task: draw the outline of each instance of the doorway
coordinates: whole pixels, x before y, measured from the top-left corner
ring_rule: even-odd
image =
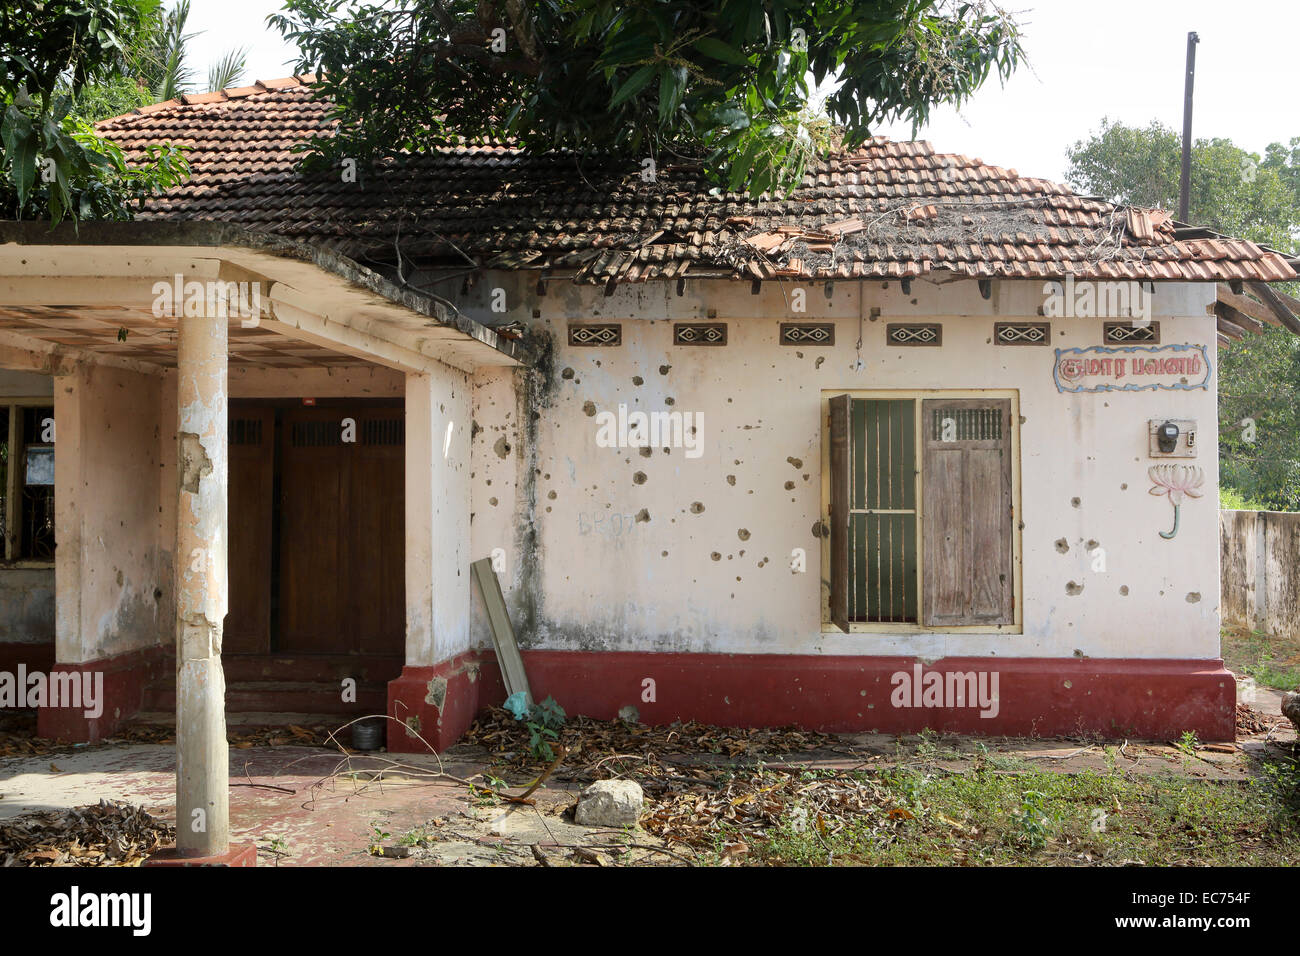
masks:
[[[232,400],[229,415],[229,555],[230,611],[225,624],[224,651],[236,654],[402,655],[404,648],[404,409],[400,400],[323,399],[308,407],[299,400]]]

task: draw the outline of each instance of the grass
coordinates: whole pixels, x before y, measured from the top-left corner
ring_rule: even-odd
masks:
[[[1023,761],[1000,761],[1001,770],[985,762],[967,773],[947,773],[921,764],[856,774],[884,789],[894,807],[851,819],[841,830],[830,825],[824,832],[796,811],[751,848],[749,863],[805,866],[846,865],[888,866],[947,865],[1287,865],[1300,861],[1300,773],[1293,758],[1277,754],[1259,766],[1256,780],[1214,783],[1173,774],[1135,777],[1111,770],[1067,774],[1035,769]]]
[[[1251,677],[1260,685],[1279,690],[1292,691],[1300,688],[1300,643],[1280,637],[1273,637],[1258,631],[1229,627],[1222,630],[1221,647],[1226,666],[1235,673]]]

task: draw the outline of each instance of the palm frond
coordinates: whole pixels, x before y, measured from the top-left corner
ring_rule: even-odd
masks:
[[[210,92],[238,85],[246,69],[246,61],[249,50],[248,46],[228,51],[222,59],[210,67],[207,88]]]

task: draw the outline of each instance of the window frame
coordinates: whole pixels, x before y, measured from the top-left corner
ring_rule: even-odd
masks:
[[[1023,596],[1020,408],[1019,389],[889,389],[823,388],[820,393],[821,439],[821,517],[823,532],[820,536],[822,578],[820,587],[821,633],[844,634],[831,619],[830,583],[831,551],[830,529],[831,491],[830,445],[830,399],[838,395],[849,395],[851,399],[914,400],[914,414],[916,469],[917,586],[918,606],[923,602],[926,560],[922,530],[924,517],[923,480],[922,404],[925,399],[956,400],[963,399],[1010,400],[1010,430],[1012,525],[1012,579],[1013,622],[1000,625],[985,624],[932,627],[922,624],[920,610],[917,623],[849,622],[849,634],[880,635],[953,633],[1016,635],[1023,633]]]
[[[18,447],[25,449],[28,443],[22,433],[21,414],[23,409],[35,407],[48,407],[52,409],[52,418],[55,399],[53,395],[36,397],[22,396],[0,398],[0,405],[6,408],[9,414],[8,433],[4,437],[9,444],[10,458],[5,487],[3,491],[5,499],[3,549],[0,553],[0,570],[41,569],[51,569],[55,567],[55,559],[13,558],[9,556],[21,551],[18,536],[22,518],[22,479],[21,470],[15,462],[13,437],[16,421],[19,435]],[[57,425],[56,421],[56,439],[54,443],[57,469]],[[50,443],[35,442],[30,444],[45,445]]]

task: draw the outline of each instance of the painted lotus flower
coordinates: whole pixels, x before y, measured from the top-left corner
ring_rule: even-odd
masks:
[[[1149,467],[1148,473],[1153,486],[1149,491],[1150,495],[1166,495],[1174,508],[1174,526],[1170,532],[1160,532],[1160,536],[1166,539],[1172,539],[1178,533],[1181,505],[1186,497],[1198,498],[1202,496],[1201,487],[1204,483],[1204,473],[1200,467],[1182,465],[1166,464]]]
[[[1200,489],[1204,482],[1203,470],[1198,467],[1179,465],[1157,465],[1149,468],[1148,473],[1153,486],[1148,493],[1155,495],[1167,495],[1172,503],[1176,506],[1180,505],[1186,496],[1201,497],[1202,493]]]

